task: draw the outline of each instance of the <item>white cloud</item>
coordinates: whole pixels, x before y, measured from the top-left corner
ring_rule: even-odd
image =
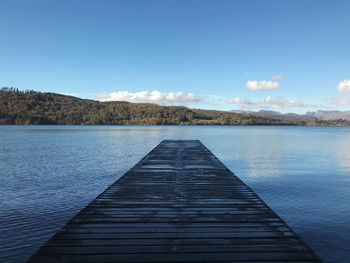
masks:
[[[283,80],[285,78],[283,74],[277,74],[279,75],[275,75],[271,76],[271,80]]]
[[[251,90],[272,90],[281,88],[281,84],[278,82],[262,80],[264,81],[254,81],[248,80],[246,84],[246,89]]]
[[[339,97],[329,96],[326,97],[326,98],[332,105],[339,106],[345,106],[350,105],[350,80],[342,80],[344,81],[340,81],[337,86],[337,90],[341,93],[343,93],[343,95]]]
[[[189,103],[200,102],[202,98],[192,93],[185,93],[181,91],[179,92],[160,92],[155,90],[151,92],[147,91],[136,92],[134,93],[126,91],[119,91],[106,94],[97,95],[97,99],[100,101],[121,101],[138,102],[161,103],[165,103],[174,104],[181,103],[185,104]]]
[[[238,104],[238,106],[242,109],[280,109],[288,107],[312,107],[317,105],[308,105],[298,101],[292,100],[288,100],[282,97],[280,97],[272,98],[271,96],[267,96],[267,97],[256,101],[252,101],[248,99],[244,98],[236,97],[227,101],[228,103],[233,104]]]
[[[338,91],[341,92],[350,92],[350,80],[344,80],[340,82],[339,83],[337,86]]]

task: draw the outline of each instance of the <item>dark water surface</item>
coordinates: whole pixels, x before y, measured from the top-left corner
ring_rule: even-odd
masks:
[[[258,126],[247,127],[193,126],[186,127],[176,126],[24,126],[0,126],[0,262],[23,262],[43,244],[73,216],[106,188],[134,165],[163,139],[200,139],[221,161],[247,184],[303,238],[325,262],[350,262],[350,127],[294,127]]]

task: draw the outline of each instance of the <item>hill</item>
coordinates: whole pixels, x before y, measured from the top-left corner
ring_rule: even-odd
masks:
[[[93,124],[97,125],[102,124],[133,125],[349,125],[349,122],[314,121],[310,122],[272,119],[225,111],[190,109],[186,107],[178,106],[163,106],[155,104],[146,103],[110,102],[102,102],[84,99],[53,93],[44,93],[32,91],[21,91],[11,88],[2,88],[0,91],[0,124],[69,124],[78,125]]]

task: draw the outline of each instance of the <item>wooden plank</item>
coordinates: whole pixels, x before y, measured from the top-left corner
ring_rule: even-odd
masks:
[[[59,247],[63,246],[70,247],[81,247],[104,246],[160,246],[158,247],[165,246],[200,246],[243,245],[247,245],[251,251],[255,251],[256,246],[264,245],[279,246],[277,245],[299,246],[301,250],[304,250],[304,244],[295,237],[287,237],[273,238],[269,237],[261,238],[234,238],[236,239],[228,238],[196,238],[163,238],[153,239],[149,238],[141,239],[143,238],[125,239],[58,239],[48,242],[44,247]]]
[[[196,140],[184,141],[165,140],[161,143],[115,183],[108,188],[72,219],[30,258],[28,262],[266,262],[321,262],[317,255],[294,233],[276,213],[272,210],[246,185],[220,162],[201,142]]]
[[[56,254],[67,255],[78,255],[101,254],[113,254],[117,253],[124,254],[134,254],[141,253],[145,254],[162,253],[166,252],[173,253],[175,247],[171,245],[152,245],[144,246],[146,245],[132,246],[121,245],[119,246],[76,246],[72,247],[58,246],[47,246],[42,249],[39,254],[44,255]],[[176,246],[176,252],[181,253],[216,253],[220,252],[227,253],[261,252],[296,252],[303,249],[302,245],[287,244],[283,245],[279,244],[275,244],[271,245],[254,245],[254,251],[252,251],[251,245],[180,245]]]
[[[284,231],[290,231],[290,229],[286,227],[237,227],[228,229],[227,227],[195,227],[197,228],[189,227],[136,227],[132,228],[120,227],[100,227],[98,228],[94,226],[88,228],[84,227],[78,227],[75,225],[71,228],[66,228],[62,233],[86,233],[84,234],[97,233],[158,233],[156,232],[167,233],[218,233],[245,232],[251,232],[253,229],[255,232]]]
[[[302,260],[316,261],[318,257],[308,251],[302,252],[301,251],[295,252],[272,252],[268,252],[224,253],[223,252],[219,253],[165,253],[143,254],[139,253],[133,254],[110,253],[106,254],[73,255],[53,254],[47,255],[37,254],[36,257],[38,261],[43,262],[210,262],[214,261],[219,262],[236,262],[231,260],[244,261],[256,261],[258,260],[268,262],[279,260],[279,261],[292,262],[298,262]]]

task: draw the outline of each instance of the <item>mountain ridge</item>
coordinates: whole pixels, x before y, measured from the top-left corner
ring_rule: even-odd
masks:
[[[325,121],[334,120],[332,121],[339,120],[350,121],[350,111],[327,110],[308,111],[304,114],[288,113],[283,113],[276,111],[263,110],[257,111],[251,111],[233,110],[232,112],[248,115],[268,118],[286,120],[302,120],[307,121],[314,120]]]

